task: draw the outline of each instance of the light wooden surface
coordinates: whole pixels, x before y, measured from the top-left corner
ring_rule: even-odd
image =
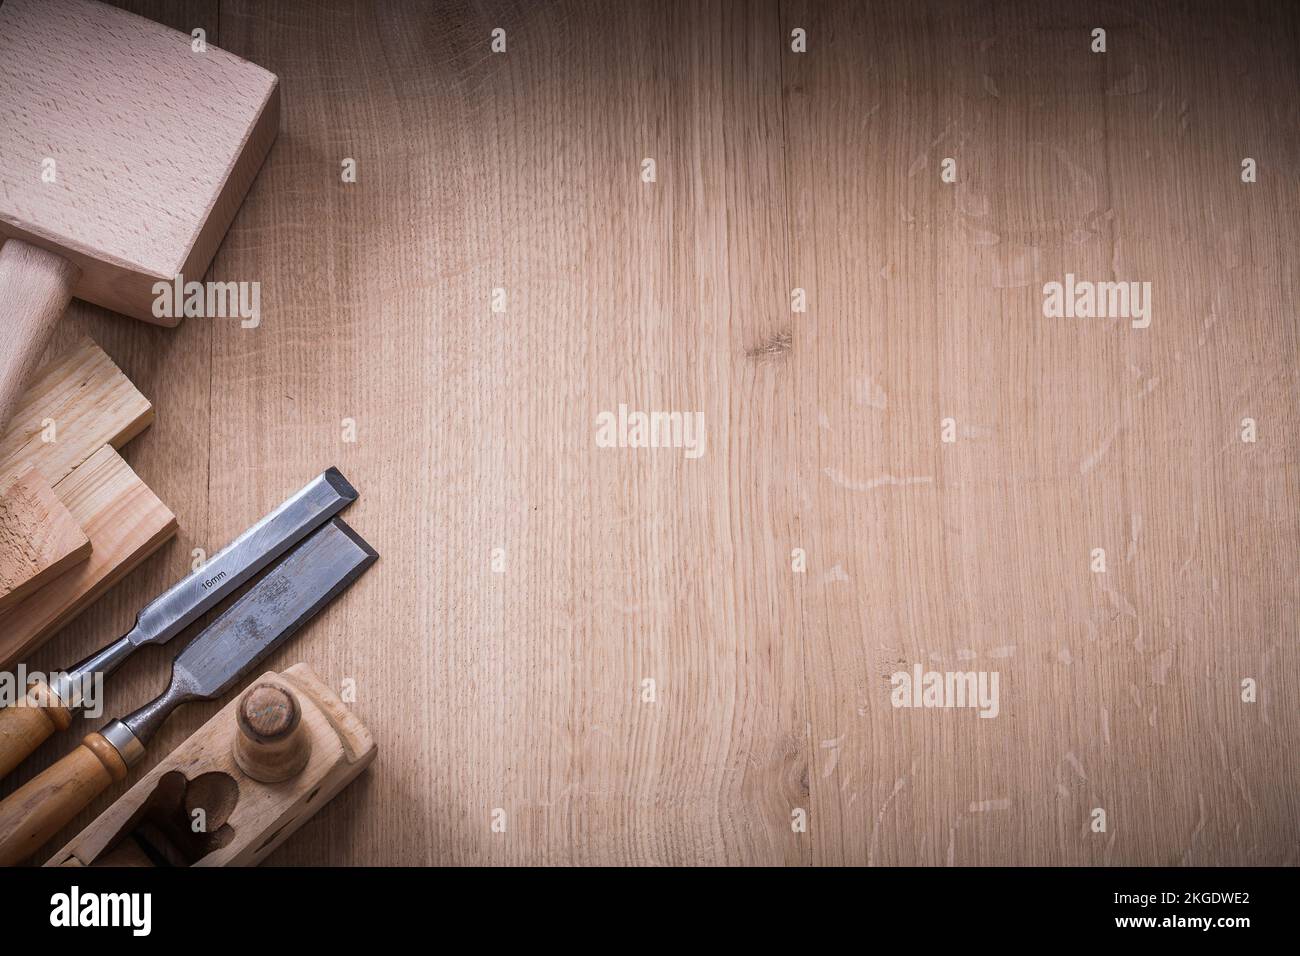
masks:
[[[16,604],[26,596],[76,563],[89,557],[91,547],[89,539],[40,473],[32,466],[5,485],[0,485],[0,611]]]
[[[191,35],[93,0],[7,0],[0,8],[0,116],[7,134],[0,142],[0,235],[15,236],[62,255],[81,268],[74,295],[150,322],[172,325],[179,320],[153,314],[153,283],[183,273],[187,279],[202,276],[273,136],[277,120],[276,77],[264,69],[212,46],[197,52]]]
[[[283,132],[214,262],[213,278],[262,281],[262,325],[194,320],[169,333],[74,304],[76,316],[155,403],[160,419],[126,455],[182,522],[181,536],[42,651],[33,663],[65,663],[128,627],[138,607],[324,467],[336,463],[363,495],[346,517],[382,554],[379,564],[267,665],[305,659],[335,689],[355,681],[355,710],[381,746],[379,760],[272,857],[278,863],[1298,864],[1300,524],[1297,349],[1297,15],[1283,5],[992,3],[368,4],[227,2],[138,7],[280,74]],[[1042,318],[1042,285],[1065,275],[1153,282],[1153,324]],[[1001,714],[892,708],[888,676],[912,666],[1000,672]],[[705,412],[707,452],[596,448],[594,417],[618,407]],[[107,712],[126,712],[158,690],[168,654],[137,659],[108,686]],[[150,748],[163,755],[216,711],[216,703],[178,713]],[[58,754],[48,747],[0,786],[0,794]],[[1093,26],[1108,28],[1108,53],[1088,51]],[[507,54],[488,53],[490,30],[507,29]],[[808,30],[808,54],[788,51],[793,28]],[[1259,182],[1240,182],[1242,158],[1258,160]],[[790,312],[794,287],[808,290],[808,312]],[[943,158],[957,159],[957,182],[939,181]],[[1092,809],[1107,810],[1107,833],[1090,832]],[[507,289],[506,313],[491,312],[492,288]],[[1258,422],[1258,442],[1239,440],[1245,417]],[[340,181],[343,159],[357,160],[357,183]],[[1258,702],[1240,700],[1245,677],[1258,681]],[[639,179],[644,157],[657,160],[655,184]],[[1089,570],[1095,547],[1108,555],[1105,575]],[[806,550],[807,572],[791,572],[792,549]]]

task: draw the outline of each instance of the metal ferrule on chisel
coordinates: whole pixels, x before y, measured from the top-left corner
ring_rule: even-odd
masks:
[[[80,708],[87,678],[95,674],[109,676],[141,645],[166,643],[357,498],[357,492],[336,468],[330,468],[254,525],[200,567],[145,607],[138,616],[135,626],[128,633],[56,677],[50,685],[56,699],[71,711]]]

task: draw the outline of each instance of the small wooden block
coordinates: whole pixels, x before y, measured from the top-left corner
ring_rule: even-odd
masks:
[[[153,407],[102,349],[89,338],[82,338],[74,347],[36,373],[0,439],[0,484],[29,468],[36,468],[52,488],[105,445],[119,449],[154,421]]]
[[[103,447],[56,485],[54,491],[77,524],[82,528],[92,544],[91,556],[6,610],[0,612],[0,669],[10,669],[43,640],[68,621],[177,532],[176,518],[111,447]]]
[[[0,490],[0,612],[13,605],[79,561],[87,559],[91,552],[91,544],[82,529],[40,474],[30,467]]]
[[[30,596],[34,599],[43,583],[58,581],[59,573],[87,558],[97,542],[85,525],[91,514],[84,507],[74,515],[58,490],[62,482],[104,447],[119,448],[153,422],[153,407],[101,348],[88,338],[82,338],[74,347],[37,373],[0,440],[0,542],[7,546],[0,553],[0,616],[13,610]],[[50,631],[22,636],[11,634],[0,624],[0,659],[12,663],[12,647],[27,640],[39,640]],[[42,571],[36,558],[24,568],[22,554],[33,555],[48,552],[54,565]],[[57,559],[57,552],[71,544],[69,523],[78,527],[77,535],[88,540]],[[98,469],[89,474],[97,481],[104,481],[105,473]],[[86,486],[86,476],[64,491]],[[81,593],[65,584],[59,594]],[[46,541],[64,542],[49,553]],[[121,552],[110,549],[105,558],[111,559]],[[93,573],[91,579],[98,582],[105,574]],[[4,582],[9,581],[10,592],[6,598]]]
[[[292,696],[299,714],[297,729],[307,735],[311,755],[299,773],[281,782],[264,784],[244,774],[234,757],[244,696],[228,704],[47,862],[46,866],[159,865],[233,866],[258,864],[367,767],[378,751],[368,730],[306,664],[296,664],[280,674],[266,673],[254,683]],[[188,824],[200,808],[207,825],[203,833],[195,835]]]

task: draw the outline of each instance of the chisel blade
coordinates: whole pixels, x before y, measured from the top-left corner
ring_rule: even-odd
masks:
[[[141,611],[135,627],[125,637],[134,646],[165,643],[185,629],[313,531],[357,499],[358,493],[336,468],[330,468],[284,502],[211,558],[199,569],[175,585]]]
[[[355,580],[378,558],[377,552],[338,517],[318,529],[191,642],[174,661],[171,685],[163,695],[123,721],[142,743],[174,707],[188,701],[214,698],[223,694]]]

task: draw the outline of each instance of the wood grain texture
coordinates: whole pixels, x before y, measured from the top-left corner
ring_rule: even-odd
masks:
[[[49,635],[72,619],[176,532],[176,518],[111,447],[105,446],[55,486],[55,493],[90,540],[92,548],[90,557],[0,615],[0,667],[11,668]],[[102,633],[96,647],[116,636]]]
[[[189,34],[92,0],[10,0],[0,7],[0,118],[7,132],[0,146],[0,234],[14,236],[64,256],[81,269],[74,295],[148,322],[174,325],[180,318],[154,315],[154,282],[180,275],[196,280],[207,267],[278,130],[276,76],[213,45],[196,52]]]
[[[87,615],[111,632],[189,565],[191,548],[219,546],[322,466],[336,463],[363,494],[347,518],[383,555],[380,564],[295,641],[292,651],[337,688],[348,678],[384,756],[271,858],[274,863],[1237,864],[1300,862],[1297,655],[1300,465],[1295,323],[1300,137],[1295,13],[1280,5],[956,3],[352,4],[300,4],[194,4],[175,16],[281,76],[283,135],[214,262],[213,277],[263,281],[263,324],[187,322],[172,341],[74,304],[73,310],[164,414],[129,450],[134,465],[182,517],[183,540]],[[1108,320],[1044,320],[1041,286],[1069,271],[1086,278],[1152,280],[1156,314],[1146,331]],[[1001,672],[1001,715],[891,707],[889,674],[914,664]],[[596,448],[593,417],[619,404],[706,412],[707,453]],[[106,706],[126,712],[158,685],[165,655],[115,677]],[[86,653],[102,636],[83,619],[40,652],[51,666]],[[216,703],[178,713],[153,744],[162,754],[215,713]],[[424,693],[394,692],[394,675],[419,675]],[[1107,54],[1087,51],[1094,25],[1109,29]],[[508,53],[488,53],[495,26],[508,30]],[[808,29],[809,53],[789,52],[794,27]],[[1089,831],[1092,808],[1108,809],[1108,833]],[[1240,182],[1245,156],[1259,160],[1259,182]],[[1107,549],[1106,575],[1089,571],[1092,548]],[[1239,441],[1244,417],[1260,424],[1257,443]],[[791,313],[793,288],[808,291],[809,312]],[[1242,678],[1258,680],[1258,702],[1241,702]],[[658,160],[654,185],[638,178],[644,157]],[[491,312],[492,288],[508,290],[506,313]],[[945,157],[957,159],[957,182],[940,182]],[[791,831],[794,809],[808,810],[808,832]],[[347,157],[357,159],[358,182],[339,179]],[[642,703],[643,679],[656,679],[657,702]]]
[[[54,351],[57,357],[36,373],[25,392],[16,413],[0,439],[0,475],[8,478],[33,467],[38,470],[48,484],[55,486],[106,445],[119,449],[151,424],[155,417],[152,405],[105,352],[89,338],[81,336],[69,347],[60,344]]]
[[[0,441],[0,488],[8,488],[0,505],[0,538],[6,545],[1,561],[12,567],[1,578],[12,582],[20,598],[90,553],[88,536],[59,497],[58,487],[72,472],[106,446],[120,448],[154,420],[154,408],[100,347],[84,336],[34,375]],[[0,596],[0,611],[16,603]],[[69,485],[69,489],[85,488],[83,482]],[[111,553],[101,556],[105,561],[115,556]]]
[[[44,479],[34,468],[29,468],[0,489],[0,612],[11,606],[76,563],[89,557],[91,545],[83,530]]]

